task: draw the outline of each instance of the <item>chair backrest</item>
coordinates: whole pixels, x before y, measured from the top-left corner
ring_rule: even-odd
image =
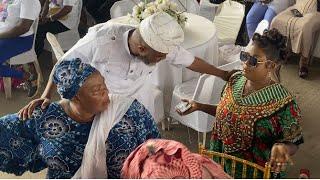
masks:
[[[255,31],[255,33],[259,33],[261,35],[263,34],[264,30],[269,29],[269,22],[266,20],[262,20],[258,25]],[[252,40],[251,38],[248,45],[252,44]]]
[[[48,33],[47,32],[46,37],[48,41],[51,46],[52,51],[53,49],[54,55],[55,55],[57,60],[59,61],[62,57],[64,54],[63,50],[56,37],[52,33]]]
[[[37,57],[34,49],[35,47],[36,34],[37,32],[39,19],[38,18],[33,22],[32,27],[34,34],[32,48],[30,50],[18,55],[14,57],[10,58],[9,64],[11,65],[15,65],[26,64],[32,62],[37,61]]]
[[[178,6],[179,11],[183,12],[184,11],[195,14],[198,14],[200,9],[200,7],[199,3],[195,0],[173,0],[171,1],[175,2]]]
[[[228,0],[224,1],[226,2],[221,3],[218,11],[214,19],[214,24],[216,25],[217,31],[218,41],[223,44],[234,44],[235,42],[243,20],[245,12],[245,6],[240,3],[234,1]]]
[[[266,179],[270,179],[270,175],[271,167],[269,163],[265,163],[265,167],[263,167],[259,165],[240,158],[223,153],[221,153],[213,151],[206,150],[204,146],[201,144],[199,144],[199,153],[200,155],[205,156],[211,159],[216,158],[220,158],[220,162],[216,162],[221,164],[222,168],[226,167],[225,166],[225,162],[227,161],[231,161],[231,172],[230,176],[235,177],[236,169],[236,165],[241,163],[242,167],[242,178],[246,179],[247,178],[248,178],[247,174],[248,170],[252,168],[253,170],[253,178],[258,178],[258,174],[259,170],[262,174],[263,172],[263,178]],[[252,177],[248,177],[251,178],[252,178]]]
[[[139,0],[121,0],[116,2],[111,6],[110,12],[111,18],[115,18],[127,15],[128,13],[132,13],[132,11],[133,7],[139,3]]]
[[[78,7],[77,11],[78,13],[77,18],[78,16],[77,22],[76,24],[78,25],[75,27],[78,27],[80,23],[81,16],[83,3],[83,0],[78,0],[79,2],[77,9]]]
[[[33,44],[32,48],[34,49],[35,45],[36,35],[38,27],[39,19],[37,18],[34,22],[32,26],[33,26],[32,29],[33,27],[34,35]]]
[[[202,103],[216,104],[220,101],[221,95],[224,85],[226,82],[220,78],[211,75],[205,74],[204,74],[199,78],[195,92],[193,96],[193,99]],[[225,65],[219,67],[220,69],[227,70],[240,69],[242,68],[241,63],[241,62],[237,60],[237,61],[229,63]]]

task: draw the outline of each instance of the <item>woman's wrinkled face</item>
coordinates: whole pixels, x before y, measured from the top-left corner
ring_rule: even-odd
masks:
[[[88,113],[89,112],[95,114],[99,113],[107,109],[108,106],[110,101],[109,98],[108,94],[109,92],[104,81],[104,79],[102,75],[97,71],[90,76],[89,76],[80,89],[77,95],[82,107],[84,107]]]
[[[271,71],[270,67],[274,64],[272,61],[267,60],[267,58],[265,54],[262,49],[255,45],[248,45],[245,51],[247,54],[257,59],[257,64],[254,66],[253,66],[248,62],[250,61],[244,61],[243,64],[243,73],[246,78],[252,81],[261,81],[265,79],[269,76],[269,72]]]

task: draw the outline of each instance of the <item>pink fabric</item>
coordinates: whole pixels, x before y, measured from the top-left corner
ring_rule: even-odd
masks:
[[[23,82],[21,79],[11,78],[12,82],[11,80],[12,84],[11,82],[12,86],[12,88],[18,88],[18,86],[20,86]],[[0,81],[0,91],[4,92],[4,86],[3,79],[1,76]]]
[[[194,178],[198,179],[205,178],[209,178],[204,174],[209,174],[209,177],[214,178],[225,179],[232,178],[224,172],[221,166],[209,159],[198,154],[192,153],[182,144],[178,142],[170,140],[158,139],[156,140],[149,140],[141,145],[134,151],[129,155],[124,164],[122,171],[122,178],[149,179],[158,179],[163,178],[167,179],[178,178]]]

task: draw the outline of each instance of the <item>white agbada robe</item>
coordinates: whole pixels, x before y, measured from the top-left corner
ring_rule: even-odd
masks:
[[[155,68],[155,65],[149,66],[144,63],[138,58],[130,54],[128,43],[128,39],[129,31],[134,29],[133,26],[118,24],[113,24],[106,22],[108,23],[99,24],[89,29],[88,34],[77,42],[77,44],[66,53],[62,59],[63,60],[71,60],[75,58],[80,58],[82,62],[88,63],[100,71],[111,94],[120,94],[126,96],[135,98],[145,106],[151,113],[154,118],[154,113],[152,101],[150,101],[152,93],[147,93],[152,85],[148,79]],[[172,65],[186,67],[190,66],[194,60],[194,56],[182,47],[178,46],[169,53],[168,54],[165,60],[172,64]]]
[[[153,93],[147,93],[149,86],[147,82],[147,78],[155,67],[146,65],[141,60],[136,57],[131,55],[128,46],[128,36],[133,27],[125,25],[104,23],[96,26],[90,29],[87,35],[83,38],[69,51],[62,57],[62,60],[72,60],[76,58],[81,58],[82,62],[90,64],[98,70],[104,76],[106,84],[111,94],[110,98],[111,102],[107,110],[96,116],[91,128],[87,144],[85,148],[83,160],[81,166],[73,178],[107,178],[106,153],[105,142],[113,126],[121,119],[128,109],[135,98],[143,104],[147,109],[151,106],[148,103],[152,97],[148,96]],[[183,32],[179,25],[174,21],[172,17],[165,13],[160,13],[149,17],[147,21],[141,22],[140,31],[144,31],[144,36],[150,39],[145,42],[150,43],[156,43],[149,46],[161,49],[161,52],[168,51],[170,46],[166,61],[167,59],[172,65],[189,67],[195,59],[193,55],[181,47],[175,47],[180,41],[183,41]],[[155,37],[159,43],[149,41]],[[169,28],[170,34],[167,33]]]

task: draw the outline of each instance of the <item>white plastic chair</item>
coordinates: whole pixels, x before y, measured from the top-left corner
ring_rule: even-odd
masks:
[[[121,0],[116,2],[111,6],[110,12],[111,18],[115,18],[127,15],[128,13],[132,13],[132,11],[133,7],[139,3],[141,1],[137,0]]]
[[[200,8],[200,7],[199,3],[195,0],[173,0],[173,2],[175,2],[178,6],[179,11],[183,12],[184,11],[188,12],[189,13],[195,14],[199,14]]]
[[[211,21],[214,21],[214,19],[216,12],[218,9],[220,5],[221,4],[216,4],[212,3],[208,0],[201,0],[200,2],[199,15],[206,18]]]
[[[11,58],[9,61],[9,64],[12,65],[18,65],[25,64],[33,62],[35,67],[35,69],[38,75],[39,80],[38,85],[38,90],[40,87],[40,83],[43,82],[43,78],[39,63],[34,48],[35,44],[36,34],[38,26],[38,20],[39,19],[35,20],[32,26],[32,27],[34,31],[34,35],[33,44],[32,48],[28,51]],[[12,97],[12,92],[11,85],[12,87],[11,81],[11,77],[3,77],[5,95],[7,99]],[[38,93],[37,91],[36,94]]]
[[[219,46],[225,45],[228,44],[234,44],[238,35],[238,33],[240,29],[245,12],[245,6],[240,3],[234,1],[228,0],[224,1],[226,2],[221,3],[219,8],[218,9],[219,12],[217,12],[213,22],[216,26]]]
[[[173,119],[178,121],[182,124],[187,126],[195,130],[199,133],[203,133],[203,145],[206,141],[206,133],[211,131],[213,127],[213,123],[216,118],[203,112],[197,111],[185,116],[180,116],[175,110],[175,106],[183,99],[192,99],[198,102],[209,104],[218,104],[220,99],[223,86],[226,82],[219,78],[208,74],[203,74],[198,81],[194,79],[181,84],[176,86],[173,92],[172,100],[171,105],[170,115]],[[220,68],[225,70],[240,69],[242,68],[241,63],[237,58],[236,61],[230,63],[219,67]]]
[[[62,49],[65,51],[69,50],[72,46],[73,47],[80,38],[80,36],[78,30],[78,26],[80,22],[81,13],[82,9],[82,0],[80,0],[76,1],[80,4],[76,4],[77,8],[78,17],[75,28],[65,32],[60,33],[56,35],[57,39],[60,44]]]
[[[63,32],[55,35],[64,52],[68,50],[72,47],[80,40],[80,36],[78,30],[78,26],[80,22],[80,20],[82,9],[82,0],[78,0],[76,5],[75,6],[77,9],[78,17],[75,28],[68,31]],[[45,41],[45,49],[49,51],[51,51],[51,48],[47,41]]]
[[[133,7],[141,2],[142,1],[136,0],[122,0],[115,2],[111,8],[110,11],[111,18],[115,18],[127,15],[128,13],[132,13],[132,11]],[[178,8],[181,12],[186,11],[190,13],[197,14],[198,14],[200,8],[198,2],[195,0],[173,0],[178,6]]]
[[[264,30],[269,29],[269,22],[266,20],[262,20],[258,25],[255,31],[255,33],[259,33],[261,35],[263,34]],[[252,44],[252,40],[251,38],[248,44],[248,45]]]

